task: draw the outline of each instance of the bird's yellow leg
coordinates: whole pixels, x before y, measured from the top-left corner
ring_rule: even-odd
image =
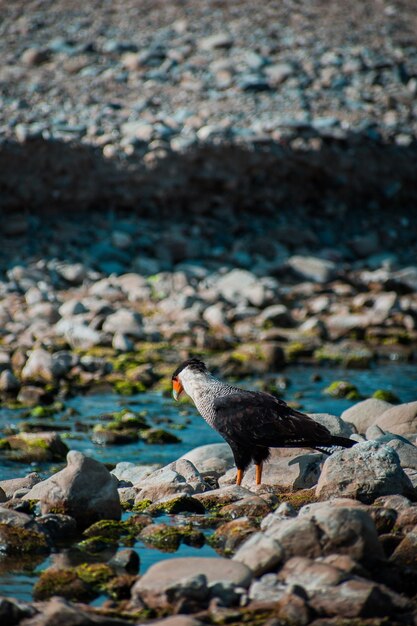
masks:
[[[237,469],[236,484],[240,486],[243,478],[244,473],[243,470],[239,469]]]
[[[263,463],[261,461],[260,463],[255,465],[256,469],[256,484],[259,485],[261,484],[262,478]]]

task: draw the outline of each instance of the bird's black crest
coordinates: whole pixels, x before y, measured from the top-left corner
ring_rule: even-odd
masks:
[[[187,367],[190,367],[193,371],[203,372],[207,371],[205,364],[197,358],[192,358],[185,361],[180,365],[177,368],[172,375],[172,379],[176,378],[180,373],[181,371]]]

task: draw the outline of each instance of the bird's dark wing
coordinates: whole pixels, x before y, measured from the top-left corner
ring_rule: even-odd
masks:
[[[214,426],[226,440],[243,446],[280,447],[314,447],[320,443],[325,444],[331,442],[332,436],[328,429],[308,416],[291,408],[284,402],[267,393],[239,390],[235,393],[216,398],[215,403],[215,415]]]

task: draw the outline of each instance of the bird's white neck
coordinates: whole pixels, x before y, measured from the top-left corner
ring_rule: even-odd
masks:
[[[230,393],[230,386],[220,381],[208,372],[197,372],[187,368],[180,373],[179,378],[186,394],[191,398],[197,409],[204,419],[212,426],[215,417],[214,402],[215,398]]]

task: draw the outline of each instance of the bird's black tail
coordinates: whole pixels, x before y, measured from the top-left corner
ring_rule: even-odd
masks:
[[[342,449],[349,448],[359,442],[345,437],[337,436],[332,436],[328,443],[321,445],[314,446],[314,449],[329,455]]]

